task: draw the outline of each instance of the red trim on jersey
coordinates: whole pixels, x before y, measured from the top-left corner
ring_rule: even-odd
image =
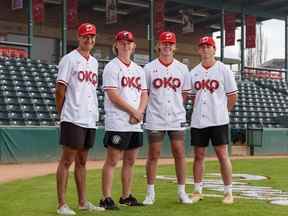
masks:
[[[68,86],[68,83],[63,80],[57,80],[56,83],[58,83],[62,84],[66,86]]]
[[[237,90],[233,91],[225,94],[228,96],[236,94],[238,91],[239,90]]]
[[[80,53],[79,48],[75,49],[79,52],[78,53],[88,61],[89,61],[90,57],[90,53],[88,57],[85,56],[81,54],[81,51]]]
[[[122,63],[127,67],[129,67],[131,65],[132,61],[130,59],[130,62],[128,64],[124,62],[118,57],[117,57],[120,61]]]
[[[218,61],[215,61],[212,65],[206,66],[203,65],[203,63],[201,63],[202,67],[206,69],[207,70],[211,68],[213,65],[214,67],[214,64]]]
[[[162,59],[158,58],[159,62],[164,66],[167,67],[171,65],[173,63],[174,59],[172,59],[172,62],[167,64],[160,60]]]

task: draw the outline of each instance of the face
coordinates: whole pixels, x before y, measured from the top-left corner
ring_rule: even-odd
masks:
[[[198,52],[201,57],[201,59],[209,59],[214,58],[216,49],[211,45],[205,44],[201,44],[203,45],[198,46]]]
[[[134,42],[132,42],[124,40],[121,40],[116,42],[116,47],[118,51],[118,55],[127,55],[131,56],[134,51],[136,46]]]
[[[78,38],[79,46],[81,50],[90,51],[92,50],[95,44],[96,38],[96,36],[94,35],[86,35],[84,36],[78,36]]]
[[[176,44],[174,43],[164,42],[160,42],[159,47],[159,51],[161,56],[173,56],[174,52],[176,49]]]

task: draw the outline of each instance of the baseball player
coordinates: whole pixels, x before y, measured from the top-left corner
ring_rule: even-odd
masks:
[[[193,168],[195,187],[192,196],[193,203],[202,199],[202,189],[203,185],[202,181],[204,169],[204,160],[206,148],[208,145],[209,141],[211,141],[220,164],[220,168],[224,185],[224,195],[223,204],[233,204],[232,187],[232,169],[227,150],[228,138],[229,113],[233,108],[237,99],[237,86],[232,71],[222,63],[215,60],[215,52],[216,50],[215,43],[212,37],[206,36],[200,39],[198,46],[198,52],[201,58],[201,63],[196,66],[190,73],[190,78],[192,89],[193,110],[191,124],[191,145],[194,146],[194,153],[195,155]]]
[[[143,205],[132,195],[133,166],[136,159],[139,148],[143,145],[143,131],[141,127],[141,123],[143,119],[143,114],[148,101],[148,97],[145,76],[143,69],[131,60],[131,56],[135,49],[135,44],[133,34],[128,31],[121,31],[116,34],[113,46],[113,51],[116,57],[105,66],[103,74],[103,87],[105,91],[105,99],[104,103],[105,113],[105,126],[104,145],[107,149],[106,159],[102,171],[102,189],[103,197],[100,201],[100,206],[110,210],[114,210],[118,208],[111,196],[113,176],[113,173],[119,160],[123,158],[121,177],[122,185],[122,195],[119,201],[120,205],[135,206]]]
[[[160,151],[165,133],[167,133],[171,142],[171,148],[175,162],[178,187],[178,197],[180,202],[186,204],[193,203],[185,191],[186,166],[184,146],[184,130],[185,128],[183,124],[186,120],[186,113],[183,104],[183,93],[188,92],[190,89],[189,82],[186,83],[189,74],[187,66],[179,62],[173,57],[176,47],[176,35],[172,32],[164,32],[160,34],[158,44],[156,48],[159,53],[159,57],[151,62],[145,65],[144,69],[146,76],[147,86],[149,93],[149,101],[146,112],[146,116],[145,129],[147,129],[149,142],[148,156],[146,165],[147,183],[147,193],[143,204],[148,205],[152,205],[155,200],[155,194],[154,185],[158,160],[160,156]]]
[[[63,147],[62,155],[57,170],[57,184],[58,206],[57,213],[61,215],[75,215],[76,213],[66,204],[65,197],[67,186],[70,165],[75,161],[75,180],[77,188],[79,209],[91,211],[96,210],[105,210],[95,206],[87,200],[85,191],[86,185],[85,181],[86,177],[86,164],[88,151],[93,145],[95,141],[96,123],[98,116],[98,107],[96,91],[97,85],[98,61],[89,54],[95,44],[96,31],[96,27],[89,23],[84,23],[79,26],[78,31],[78,48],[72,51],[63,57],[60,62],[56,86],[56,107],[60,117],[60,143]]]

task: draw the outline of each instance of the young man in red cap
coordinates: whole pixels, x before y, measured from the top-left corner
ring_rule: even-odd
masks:
[[[223,204],[233,204],[232,187],[232,168],[227,149],[228,137],[229,112],[233,109],[237,99],[237,85],[232,71],[221,62],[215,60],[215,54],[216,48],[215,43],[212,37],[206,36],[200,39],[198,46],[198,52],[201,58],[201,63],[194,68],[190,73],[190,79],[192,90],[193,110],[191,124],[191,145],[194,146],[194,162],[193,166],[194,178],[194,192],[192,196],[193,203],[202,199],[202,190],[203,184],[202,182],[204,170],[204,160],[206,149],[210,141],[211,141],[220,165],[220,169],[224,185],[224,195]]]
[[[149,145],[148,156],[146,165],[147,183],[147,193],[143,204],[148,205],[154,204],[155,198],[155,192],[154,185],[157,167],[157,162],[160,156],[161,147],[165,134],[167,133],[171,142],[171,148],[175,163],[178,188],[178,198],[181,203],[188,204],[192,204],[191,200],[185,191],[186,168],[184,138],[184,134],[186,118],[186,113],[183,104],[185,93],[189,92],[190,89],[189,82],[186,82],[188,77],[188,70],[187,66],[178,61],[174,57],[174,53],[176,49],[176,35],[172,32],[164,32],[160,34],[157,49],[159,57],[153,61],[145,65],[144,69],[146,76],[147,86],[149,93],[149,101],[146,112],[146,117],[145,128],[148,132]]]
[[[121,31],[116,34],[113,46],[113,52],[117,56],[113,59],[105,66],[103,74],[103,87],[105,91],[105,99],[104,103],[105,111],[105,127],[104,144],[107,149],[106,159],[102,171],[102,189],[103,197],[100,201],[100,205],[106,209],[111,210],[119,209],[112,198],[112,188],[113,174],[117,164],[122,157],[123,160],[121,175],[122,187],[122,195],[119,201],[120,205],[137,206],[141,205],[132,194],[133,168],[139,149],[143,144],[143,132],[141,125],[143,118],[143,114],[147,104],[148,97],[145,76],[143,69],[131,60],[131,56],[134,52],[135,48],[135,41],[132,33],[128,31]]]
[[[56,105],[57,111],[60,116],[60,143],[63,148],[56,175],[57,179],[57,184],[58,206],[57,213],[61,215],[73,215],[77,214],[67,205],[65,198],[65,194],[67,187],[69,168],[75,160],[75,168],[74,172],[78,195],[78,200],[79,210],[85,210],[92,211],[105,209],[97,207],[88,201],[86,197],[86,163],[89,149],[95,144],[96,122],[98,119],[98,104],[96,90],[98,81],[97,77],[98,71],[98,63],[96,59],[89,54],[95,44],[96,27],[89,23],[84,23],[79,26],[78,31],[78,48],[72,51],[63,57],[59,64],[59,68],[56,84]]]

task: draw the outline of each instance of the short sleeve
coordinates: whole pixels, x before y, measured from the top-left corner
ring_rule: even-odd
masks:
[[[147,65],[147,63],[144,67],[144,71],[146,83],[146,87],[148,91],[150,90],[151,76],[149,68]]]
[[[109,89],[117,89],[119,87],[119,83],[118,78],[119,70],[116,68],[110,63],[108,63],[105,67],[103,73],[103,88],[104,90]]]
[[[63,84],[68,87],[70,79],[73,69],[73,62],[72,64],[71,60],[68,55],[65,55],[60,61],[58,67],[57,81],[55,82]]]
[[[191,84],[190,72],[189,71],[187,66],[185,64],[184,71],[184,80],[182,88],[182,92],[185,93],[190,93],[192,89]]]
[[[224,89],[227,96],[235,94],[238,92],[236,81],[233,73],[230,69],[225,66],[224,67]]]
[[[147,84],[146,79],[145,72],[140,66],[140,71],[141,75],[140,73],[141,81],[141,90],[143,91],[147,91],[148,89],[147,88]]]

